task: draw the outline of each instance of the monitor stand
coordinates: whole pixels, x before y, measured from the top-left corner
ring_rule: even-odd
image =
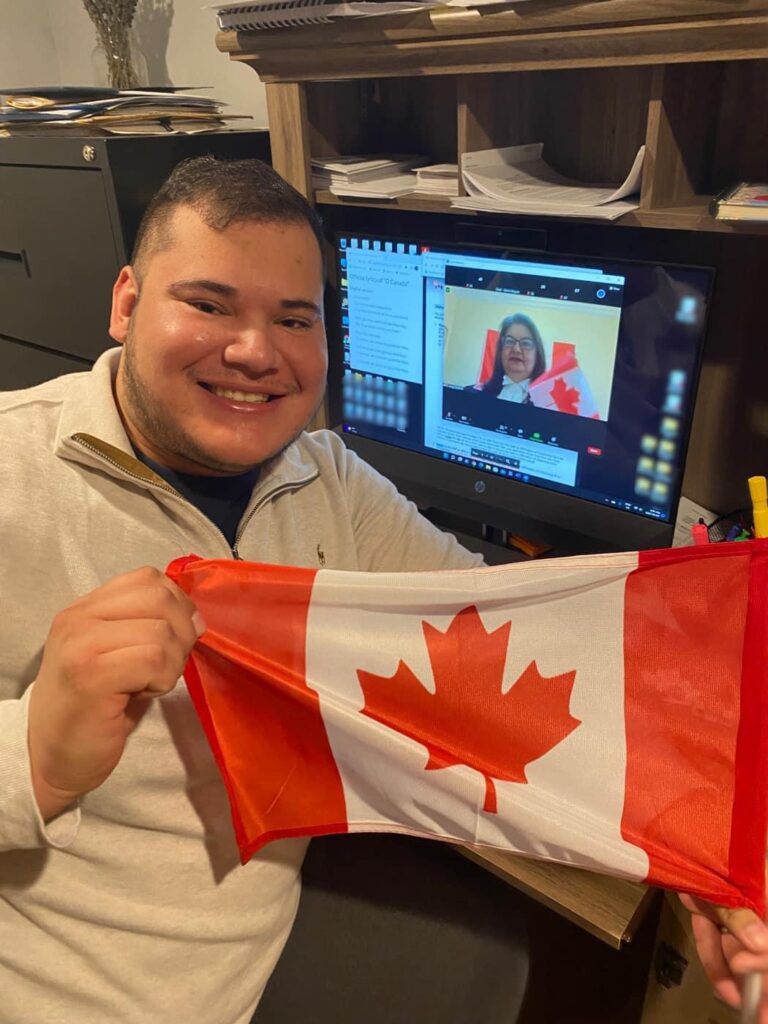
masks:
[[[421,514],[440,529],[452,533],[461,544],[469,550],[481,554],[488,566],[531,561],[535,559],[597,553],[610,549],[601,545],[597,540],[552,526],[538,526],[535,537],[526,537],[525,531],[507,531],[496,526],[460,516],[437,507],[418,505]]]

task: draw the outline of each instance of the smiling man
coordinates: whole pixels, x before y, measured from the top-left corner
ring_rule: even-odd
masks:
[[[235,222],[223,231],[207,223],[196,209],[185,205],[165,214],[164,245],[152,241],[158,230],[149,233],[135,267],[125,267],[116,282],[110,332],[125,347],[116,382],[116,397],[129,435],[141,450],[160,464],[189,473],[224,475],[244,471],[275,456],[300,433],[321,402],[325,386],[327,359],[322,309],[323,274],[319,245],[308,223]]]
[[[322,230],[312,207],[269,168],[255,161],[221,163],[206,157],[180,165],[149,206],[131,264],[121,271],[114,288],[110,333],[121,346],[102,355],[91,372],[61,378],[26,391],[0,395],[0,454],[5,482],[0,501],[2,624],[0,655],[0,1021],[246,1024],[286,939],[297,905],[304,840],[276,842],[241,868],[221,780],[179,675],[204,624],[188,599],[161,572],[171,559],[183,554],[371,571],[473,566],[479,561],[428,523],[393,488],[326,431],[303,432],[323,397],[327,366],[323,302]]]

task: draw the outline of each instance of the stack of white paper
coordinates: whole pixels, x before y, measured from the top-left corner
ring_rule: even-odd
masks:
[[[249,3],[223,4],[210,5],[217,13],[218,25],[222,30],[247,31],[293,28],[345,19],[417,12],[437,6],[437,0],[359,0],[355,2],[334,2],[330,0],[255,0]]]
[[[329,188],[333,195],[341,196],[371,198],[393,198],[414,191],[418,179],[411,169],[426,162],[426,158],[413,155],[396,155],[391,157],[349,156],[312,160],[312,179],[314,188]]]
[[[417,180],[416,191],[420,193],[448,196],[458,196],[459,191],[458,172],[458,164],[443,163],[419,167],[416,172]]]
[[[637,194],[640,186],[645,147],[641,146],[625,181],[618,187],[588,186],[565,177],[552,169],[542,158],[543,143],[536,143],[502,149],[465,153],[462,159],[462,178],[468,196],[453,200],[452,205],[459,208],[498,212],[511,212],[527,214],[584,217],[612,220],[638,207]]]
[[[217,3],[208,6],[216,12],[219,26],[222,30],[232,30],[242,32],[270,29],[295,28],[342,19],[416,13],[440,6],[476,9],[487,5],[515,7],[528,0],[354,0],[350,2],[339,2],[335,0],[251,0],[251,2]]]
[[[341,197],[356,198],[389,199],[405,195],[413,192],[416,185],[416,175],[412,173],[403,173],[359,184],[330,186],[331,194]]]

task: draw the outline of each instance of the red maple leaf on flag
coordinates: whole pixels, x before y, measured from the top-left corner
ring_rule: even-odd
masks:
[[[425,622],[421,623],[436,686],[432,694],[401,659],[393,676],[384,677],[358,669],[358,677],[365,695],[364,714],[428,747],[429,756],[426,771],[464,764],[482,773],[486,783],[484,810],[495,814],[497,808],[494,779],[527,784],[526,765],[544,755],[569,735],[581,723],[569,713],[569,704],[576,673],[571,671],[551,677],[543,677],[533,660],[506,693],[501,693],[511,622],[487,633],[475,606],[466,607],[455,616],[445,633]]]
[[[552,387],[550,393],[558,411],[576,415],[578,411],[581,396],[580,392],[577,388],[568,386],[562,377],[558,377]]]

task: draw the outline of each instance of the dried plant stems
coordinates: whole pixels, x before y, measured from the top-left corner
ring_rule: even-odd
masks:
[[[137,6],[138,0],[83,0],[84,7],[97,31],[100,43],[105,52],[110,82],[113,87],[120,89],[129,89],[138,85],[137,76],[131,60],[130,45],[130,31]]]

